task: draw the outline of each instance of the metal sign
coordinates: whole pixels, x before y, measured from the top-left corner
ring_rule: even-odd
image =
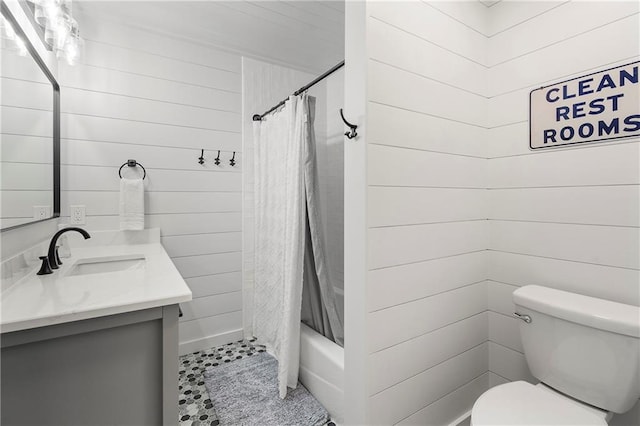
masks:
[[[530,149],[538,149],[634,137],[640,137],[640,94],[639,71],[640,60],[632,63],[605,70],[535,89],[530,92]]]

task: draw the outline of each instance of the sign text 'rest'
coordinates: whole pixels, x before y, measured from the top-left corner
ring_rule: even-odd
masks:
[[[602,141],[640,136],[640,104],[639,61],[629,64],[620,66],[536,89],[530,92],[530,148],[535,149],[563,146],[587,142]]]

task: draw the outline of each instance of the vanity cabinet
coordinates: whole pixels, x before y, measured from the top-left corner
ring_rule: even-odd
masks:
[[[178,330],[178,304],[169,305],[18,331],[2,334],[0,341],[1,423],[7,425],[173,425],[177,424]]]

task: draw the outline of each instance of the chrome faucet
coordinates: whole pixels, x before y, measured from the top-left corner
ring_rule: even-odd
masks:
[[[56,244],[59,237],[64,233],[70,231],[75,231],[81,233],[85,240],[91,238],[90,234],[82,228],[76,227],[68,227],[60,230],[54,234],[49,245],[47,257],[50,265],[51,269],[58,269],[60,264],[59,259],[57,255]]]

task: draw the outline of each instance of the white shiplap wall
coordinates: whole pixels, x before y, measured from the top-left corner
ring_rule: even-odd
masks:
[[[492,383],[521,379],[534,380],[528,371],[519,337],[518,321],[512,318],[513,306],[510,294],[520,286],[531,284],[543,285],[633,305],[640,305],[640,145],[637,139],[560,149],[531,152],[528,148],[528,92],[537,87],[637,60],[640,55],[639,2],[513,2],[503,1],[490,8],[489,70],[488,193],[490,238],[488,248],[489,358]],[[614,419],[619,424],[639,424],[638,407],[634,412]]]
[[[472,28],[477,13],[484,13],[486,7],[477,2],[436,6],[426,2],[372,2],[367,5],[367,32],[368,68],[366,141],[367,145],[367,171],[368,273],[367,278],[368,424],[445,424],[459,417],[489,385],[486,280],[487,214],[486,194],[487,180],[485,135],[486,119],[486,37]]]
[[[476,397],[489,387],[512,379],[532,380],[522,353],[517,322],[512,319],[511,292],[520,285],[541,284],[637,305],[640,301],[639,274],[639,153],[637,140],[535,153],[528,151],[528,93],[534,87],[638,59],[638,2],[501,2],[487,8],[479,2],[372,2],[367,4],[367,203],[367,234],[366,320],[367,371],[362,377],[369,399],[364,405],[368,423],[446,424],[470,409]],[[621,425],[638,413],[617,417]]]
[[[81,15],[80,20],[86,42],[84,60],[76,66],[60,65],[62,140],[62,216],[68,216],[69,205],[86,205],[88,229],[118,229],[118,167],[130,157],[137,160],[146,167],[146,227],[161,227],[162,243],[193,292],[193,302],[182,304],[184,314],[180,323],[181,352],[187,352],[242,338],[241,247],[241,56],[222,52],[102,21],[97,17]],[[201,149],[205,149],[205,165],[197,164]],[[217,150],[221,150],[221,166],[213,165]],[[234,150],[238,163],[234,168],[228,164]]]

